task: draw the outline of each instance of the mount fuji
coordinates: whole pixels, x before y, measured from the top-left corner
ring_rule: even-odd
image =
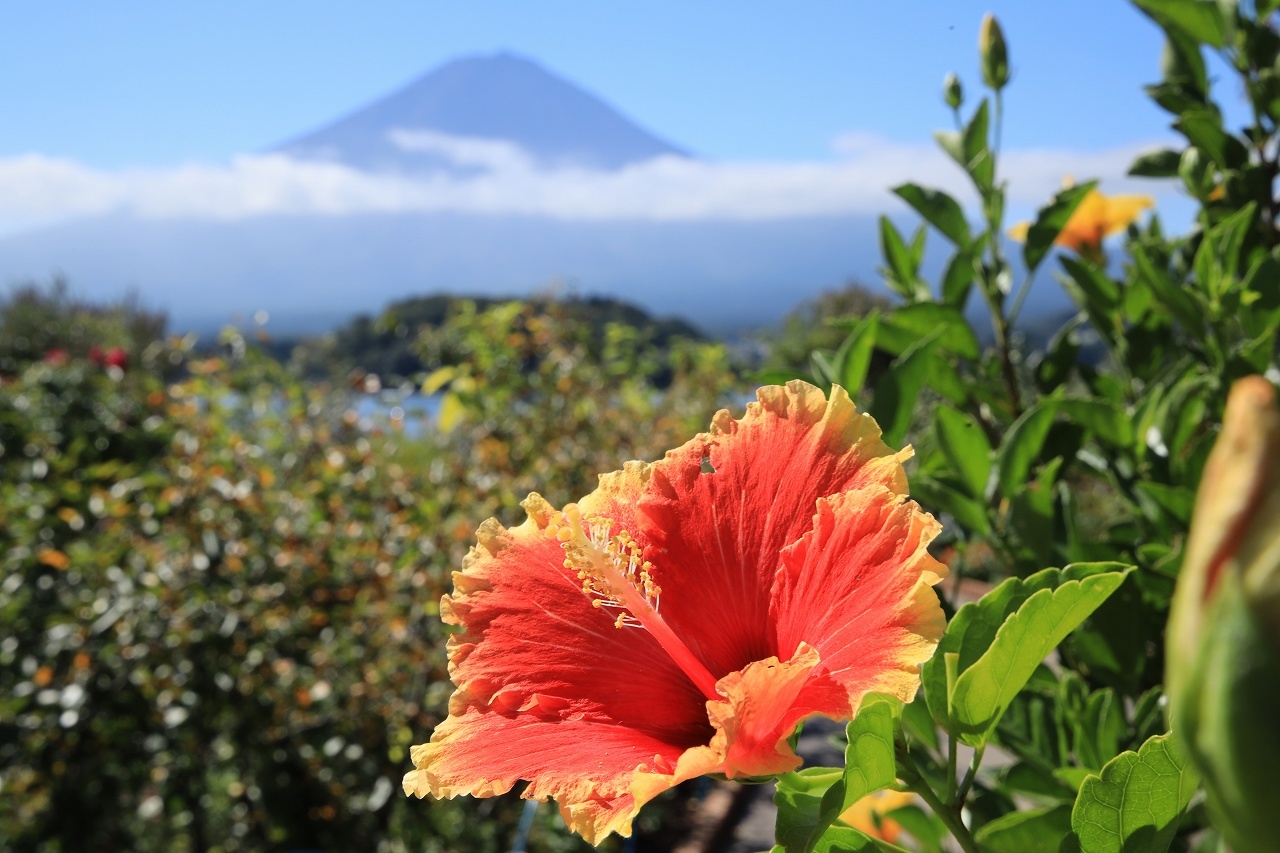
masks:
[[[0,285],[65,275],[75,293],[93,299],[113,299],[132,289],[147,306],[167,311],[175,328],[205,331],[262,309],[271,313],[271,327],[281,333],[319,332],[358,312],[375,312],[391,300],[438,293],[521,296],[557,283],[573,292],[626,299],[657,315],[678,315],[711,332],[721,333],[771,323],[802,299],[856,278],[873,282],[877,248],[873,215],[833,213],[751,217],[716,213],[693,216],[571,216],[545,212],[567,196],[580,206],[609,205],[616,195],[643,194],[654,180],[672,180],[677,204],[701,204],[702,191],[682,192],[681,178],[692,169],[718,169],[629,120],[607,103],[527,58],[503,53],[457,59],[321,128],[276,145],[183,187],[179,201],[213,213],[120,208],[0,238]],[[235,178],[237,208],[226,214],[217,205],[232,194],[219,181],[226,172]],[[512,207],[501,194],[513,186],[533,200],[528,208]],[[308,182],[260,187],[251,181],[279,177]],[[452,207],[435,203],[442,192],[464,199]],[[269,189],[273,206],[256,206]]]

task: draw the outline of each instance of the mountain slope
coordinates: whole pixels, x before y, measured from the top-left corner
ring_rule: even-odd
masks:
[[[609,105],[528,59],[505,52],[489,56],[468,57],[449,62],[394,93],[328,125],[279,147],[277,151],[297,158],[333,160],[356,168],[379,170],[430,170],[455,168],[432,135],[512,142],[542,165],[613,169],[663,155],[684,156],[685,152],[636,126]],[[395,138],[395,131],[424,132],[425,144],[415,145],[412,132]]]

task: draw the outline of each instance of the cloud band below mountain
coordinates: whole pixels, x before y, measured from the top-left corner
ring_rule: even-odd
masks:
[[[142,217],[229,220],[272,215],[330,215],[408,212],[451,212],[536,215],[573,220],[764,220],[901,210],[886,189],[905,180],[950,190],[967,202],[973,201],[959,168],[931,145],[904,145],[867,135],[852,134],[837,141],[838,160],[801,163],[717,163],[667,156],[612,171],[539,167],[508,143],[399,130],[396,145],[426,151],[475,168],[463,173],[368,173],[334,163],[295,160],[282,155],[243,156],[226,165],[190,165],[168,168],[95,169],[67,160],[35,155],[0,159],[0,230],[11,232],[66,219],[109,213],[127,213]],[[1064,175],[1102,179],[1109,192],[1167,190],[1169,185],[1124,178],[1131,161],[1150,143],[1092,152],[1043,149],[1006,151],[1001,160],[1001,177],[1009,182],[1012,212],[1042,204],[1061,184]]]

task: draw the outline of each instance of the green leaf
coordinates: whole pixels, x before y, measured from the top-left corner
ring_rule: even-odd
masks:
[[[1196,789],[1197,781],[1194,772],[1170,733],[1149,738],[1137,752],[1125,752],[1106,764],[1099,776],[1089,776],[1083,783],[1071,817],[1071,825],[1085,853],[1164,853],[1174,837],[1180,817]]]
[[[988,147],[989,125],[989,104],[985,97],[963,130],[934,132],[935,138],[944,151],[969,174],[978,188],[983,191],[991,189],[994,176],[994,161]]]
[[[997,472],[999,494],[1012,498],[1026,483],[1032,466],[1039,456],[1056,414],[1057,400],[1046,399],[1037,403],[1022,414],[1004,435],[997,453]]]
[[[914,208],[927,221],[959,247],[967,247],[970,241],[969,227],[962,208],[952,197],[941,191],[921,187],[911,182],[894,188],[894,192]]]
[[[1110,687],[1091,693],[1074,721],[1073,742],[1076,756],[1081,765],[1097,772],[1120,751],[1121,737],[1127,735],[1128,727],[1123,708],[1123,702]]]
[[[1183,109],[1172,126],[1183,134],[1195,147],[1200,148],[1219,169],[1224,171],[1240,168],[1248,161],[1248,153],[1243,144],[1224,130],[1221,117],[1216,111],[1208,108]]]
[[[1036,382],[1042,393],[1051,393],[1066,383],[1072,371],[1077,365],[1080,349],[1079,335],[1076,331],[1082,321],[1077,316],[1066,323],[1055,334],[1048,345],[1046,353],[1035,369]]]
[[[1114,447],[1122,448],[1129,447],[1134,440],[1132,419],[1127,413],[1114,403],[1100,399],[1087,399],[1065,398],[1057,401],[1057,410],[1093,434],[1102,441]]]
[[[897,358],[876,383],[870,412],[882,429],[885,442],[892,446],[900,444],[910,424],[919,394],[929,374],[937,339],[937,332],[932,336],[920,341]]]
[[[881,270],[887,283],[897,292],[910,302],[930,297],[928,286],[918,276],[918,262],[893,223],[886,216],[881,216],[879,220],[880,241],[882,254],[889,267]]]
[[[778,779],[774,799],[778,812],[775,830],[775,840],[785,851],[805,851],[817,825],[824,793],[843,778],[843,772],[840,768],[813,767],[782,775]]]
[[[1250,202],[1222,220],[1206,232],[1197,252],[1194,264],[1202,291],[1211,296],[1220,296],[1231,287],[1239,273],[1242,247],[1246,235],[1253,226],[1257,204]]]
[[[900,354],[922,339],[937,333],[937,343],[940,349],[970,360],[976,360],[980,354],[980,345],[972,328],[959,309],[932,301],[917,303],[900,307],[882,317],[877,342],[881,348],[895,355]]]
[[[978,601],[962,607],[949,624],[933,658],[923,666],[922,679],[931,711],[940,724],[972,746],[984,743],[1005,709],[1034,673],[1042,660],[1120,586],[1130,569],[1113,563],[1074,564],[1063,569],[1046,569],[1025,579],[1010,578]]]
[[[835,360],[836,354],[829,350],[814,350],[810,355],[810,366],[815,377],[819,380],[817,384],[828,387],[836,381],[837,371]]]
[[[972,497],[982,499],[985,494],[992,466],[990,445],[980,425],[970,416],[952,408],[943,406],[935,411],[934,424],[940,447]]]
[[[968,252],[962,250],[953,255],[944,272],[941,289],[942,299],[946,304],[959,309],[963,309],[974,279],[973,258]]]
[[[1071,833],[1071,806],[1063,805],[1009,812],[984,825],[974,836],[984,852],[991,853],[1058,853],[1063,838]]]
[[[851,395],[855,395],[862,389],[875,347],[879,325],[879,311],[873,311],[854,325],[838,352],[833,366],[835,373],[835,381],[842,385]]]
[[[1119,284],[1094,264],[1083,262],[1075,258],[1065,256],[1061,258],[1063,266],[1088,300],[1105,311],[1114,310],[1120,303],[1121,293]]]
[[[990,533],[990,525],[984,502],[967,495],[957,481],[954,488],[950,482],[923,475],[916,475],[912,480],[912,496],[930,511],[950,514],[964,530],[982,536]]]
[[[1190,292],[1171,279],[1166,272],[1157,268],[1140,243],[1131,242],[1129,246],[1132,258],[1141,281],[1147,285],[1154,295],[1156,304],[1163,305],[1171,315],[1193,333],[1202,331],[1206,313]]]
[[[963,152],[966,159],[964,166],[980,190],[991,190],[994,177],[994,159],[988,146],[989,112],[988,100],[984,98],[965,128],[963,135]]]
[[[1141,154],[1130,167],[1128,175],[1137,177],[1168,178],[1177,177],[1181,156],[1181,152],[1170,149],[1159,149]]]
[[[1023,250],[1024,261],[1029,275],[1034,272],[1046,255],[1076,209],[1086,196],[1097,185],[1095,181],[1064,189],[1057,193],[1050,203],[1040,209],[1027,234]]]
[[[814,853],[909,853],[905,849],[896,845],[868,835],[854,828],[845,826],[836,826],[830,828],[812,849]]]
[[[1011,498],[1008,504],[1009,525],[1017,536],[1033,563],[1042,565],[1054,561],[1056,523],[1053,498],[1054,486],[1063,463],[1063,457],[1056,457],[1042,466],[1034,482],[1023,488]]]
[[[1180,522],[1184,524],[1189,524],[1194,503],[1195,495],[1193,490],[1184,486],[1173,486],[1152,481],[1138,481],[1135,485],[1136,489],[1143,493],[1159,506]]]
[[[795,379],[801,379],[812,384],[820,384],[814,381],[816,377],[793,370],[780,368],[762,369],[750,375],[751,381],[755,386],[778,385],[784,385],[789,381]]]
[[[1173,29],[1183,33],[1199,42],[1218,48],[1224,47],[1226,26],[1217,3],[1200,0],[1134,0],[1136,4],[1166,29]]]
[[[870,695],[864,701],[856,716],[847,726],[847,746],[845,752],[845,768],[842,778],[828,789],[823,796],[814,829],[805,850],[817,849],[818,840],[843,812],[863,797],[893,784],[896,777],[896,765],[894,755],[894,733],[895,701]]]

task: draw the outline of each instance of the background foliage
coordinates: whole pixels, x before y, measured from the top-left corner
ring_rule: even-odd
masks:
[[[936,133],[937,142],[969,178],[983,217],[973,224],[956,198],[912,183],[893,189],[924,221],[910,238],[881,219],[886,281],[902,299],[894,307],[848,319],[840,347],[814,353],[809,378],[857,390],[893,443],[910,438],[918,452],[911,495],[945,520],[954,576],[978,576],[997,588],[954,614],[937,654],[924,668],[924,701],[849,724],[850,744],[869,727],[889,744],[875,783],[814,768],[779,783],[779,847],[790,850],[891,849],[873,827],[842,827],[831,804],[888,786],[915,792],[927,809],[910,806],[892,812],[925,851],[956,843],[968,851],[1218,849],[1190,763],[1165,731],[1163,635],[1197,488],[1232,382],[1251,373],[1274,376],[1280,297],[1276,188],[1280,106],[1275,69],[1280,50],[1271,4],[1135,0],[1165,33],[1164,78],[1147,91],[1168,114],[1186,146],[1144,154],[1131,168],[1134,175],[1178,179],[1200,206],[1193,228],[1182,236],[1167,235],[1158,216],[1129,225],[1119,256],[1107,256],[1108,213],[1133,200],[1108,200],[1090,183],[1066,188],[1044,206],[1022,235],[1021,258],[1009,258],[998,148],[1010,49],[990,15],[980,32],[980,68],[987,92],[966,112],[958,80],[949,77],[944,94],[958,129]],[[1056,260],[1053,277],[1079,308],[1042,351],[1029,351],[1014,328],[1032,279]],[[1205,65],[1205,53],[1215,51],[1238,76],[1218,86],[1247,98],[1253,122],[1236,132],[1226,126]],[[940,282],[925,282],[921,272],[926,239],[940,239],[949,258]],[[879,378],[866,372],[874,352],[894,357]],[[1232,839],[1238,851],[1268,849],[1275,839]],[[985,308],[983,329],[965,309],[973,293]]]
[[[372,431],[355,416],[346,390],[301,382],[234,331],[224,336],[220,357],[197,358],[183,342],[131,343],[127,367],[97,364],[64,331],[78,323],[75,341],[111,341],[120,312],[89,312],[54,293],[28,291],[10,301],[2,320],[34,341],[0,381],[0,715],[0,848],[15,850],[507,850],[520,814],[519,800],[410,802],[399,791],[409,748],[443,718],[449,692],[439,601],[483,517],[518,522],[517,502],[533,487],[564,502],[594,488],[594,476],[628,458],[658,455],[704,427],[732,381],[722,348],[700,342],[658,349],[633,327],[606,325],[602,337],[555,304],[467,305],[420,341],[424,359],[460,376],[449,384],[449,431],[410,435],[391,418]],[[577,848],[549,807],[529,839],[533,851]],[[651,835],[679,830],[678,803],[663,826],[659,809],[639,827]]]

